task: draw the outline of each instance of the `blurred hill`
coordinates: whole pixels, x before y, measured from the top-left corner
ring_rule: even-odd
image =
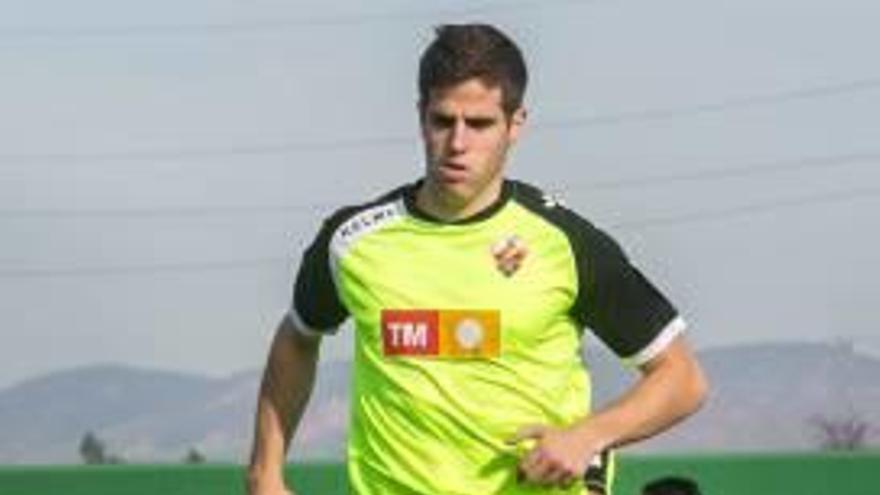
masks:
[[[815,449],[821,440],[815,424],[817,418],[839,422],[857,418],[871,425],[869,440],[874,447],[880,442],[880,359],[858,353],[846,341],[834,344],[786,343],[729,347],[703,352],[700,356],[713,387],[710,400],[700,413],[682,426],[645,444],[652,450],[712,450],[731,451]]]
[[[192,446],[212,461],[245,461],[250,441],[254,403],[260,375],[256,370],[218,378],[109,364],[61,371],[22,382],[0,391],[0,464],[79,462],[77,447],[86,430],[95,432],[106,444],[109,451],[129,461],[179,461]],[[677,429],[639,446],[639,451],[738,451],[809,450],[817,448],[820,438],[813,422],[818,416],[828,419],[858,417],[872,425],[876,445],[880,422],[880,359],[860,354],[844,344],[777,343],[710,349],[699,353],[713,386],[710,400],[700,414]],[[295,458],[342,458],[348,410],[348,362],[333,361],[322,363],[317,386],[294,447]],[[617,360],[594,346],[586,355],[595,383],[595,403],[604,403],[624,388],[635,375],[623,369]]]
[[[246,457],[251,437],[254,406],[260,375],[257,370],[246,371],[224,378],[216,378],[115,365],[102,365],[61,371],[23,382],[0,392],[0,463],[60,463],[79,462],[78,448],[85,431],[92,431],[105,442],[108,451],[130,461],[179,461],[191,447],[196,448],[210,460],[243,461]],[[311,458],[341,457],[347,411],[347,381],[349,366],[345,362],[323,363],[318,387],[314,392],[312,405],[304,418],[296,449]]]

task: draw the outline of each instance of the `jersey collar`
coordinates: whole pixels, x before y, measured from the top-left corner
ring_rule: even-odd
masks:
[[[438,218],[420,209],[416,203],[416,193],[423,183],[423,180],[419,180],[405,188],[403,197],[406,208],[411,215],[419,219],[435,223],[449,225],[462,225],[476,223],[490,218],[503,208],[513,194],[513,190],[515,186],[513,182],[509,180],[504,180],[499,197],[490,205],[482,210],[470,216],[460,219],[452,221],[446,221]]]

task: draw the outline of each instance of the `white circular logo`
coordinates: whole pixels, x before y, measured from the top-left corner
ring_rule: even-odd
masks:
[[[472,350],[478,348],[482,342],[483,338],[483,330],[482,326],[477,320],[471,319],[463,319],[458,325],[455,332],[455,338],[461,348],[468,350]]]

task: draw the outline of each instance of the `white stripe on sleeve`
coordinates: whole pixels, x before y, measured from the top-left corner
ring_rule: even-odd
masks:
[[[307,325],[299,315],[295,308],[291,307],[287,313],[287,317],[290,321],[294,329],[303,335],[311,338],[315,338],[335,334],[338,330],[339,327],[322,331],[316,330]]]
[[[670,321],[651,343],[635,354],[624,359],[626,365],[637,366],[643,365],[658,355],[680,334],[685,331],[687,325],[682,317],[678,316]]]

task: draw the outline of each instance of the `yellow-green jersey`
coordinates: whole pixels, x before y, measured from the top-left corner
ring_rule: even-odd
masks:
[[[639,364],[659,353],[685,327],[671,304],[632,266],[615,242],[584,219],[528,184],[507,180],[500,198],[490,207],[466,220],[446,224],[417,209],[415,196],[418,184],[406,185],[368,204],[341,209],[328,219],[304,255],[296,281],[290,317],[302,332],[330,335],[350,316],[356,333],[347,460],[351,490],[358,495],[461,494],[586,494],[583,481],[567,489],[538,488],[517,482],[517,465],[524,448],[506,443],[522,426],[538,424],[565,426],[589,415],[590,382],[579,353],[583,328],[589,328],[618,355]],[[513,239],[526,255],[514,270],[502,269],[495,257],[497,246]]]

